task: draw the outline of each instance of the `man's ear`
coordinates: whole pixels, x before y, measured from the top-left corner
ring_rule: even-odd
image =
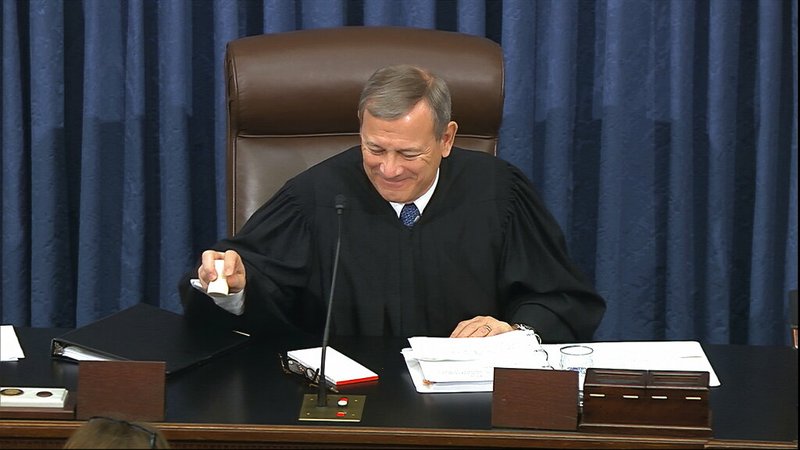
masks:
[[[454,144],[454,140],[456,135],[458,126],[455,121],[450,121],[441,137],[442,151],[442,158],[448,157],[452,148]]]

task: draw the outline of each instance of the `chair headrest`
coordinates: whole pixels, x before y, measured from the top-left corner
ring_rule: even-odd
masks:
[[[447,31],[396,27],[344,27],[269,34],[243,38],[229,42],[226,57],[231,131],[238,135],[297,135],[350,133],[358,131],[357,106],[361,89],[377,68],[392,64],[414,64],[428,69],[447,80],[453,101],[453,118],[459,125],[459,134],[497,137],[502,114],[503,92],[503,67],[502,52],[497,44],[485,38]]]

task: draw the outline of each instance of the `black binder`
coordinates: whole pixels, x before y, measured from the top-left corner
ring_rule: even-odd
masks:
[[[184,316],[145,303],[141,303],[134,306],[74,330],[51,340],[51,356],[75,362],[77,360],[64,356],[65,349],[72,346],[98,354],[109,360],[162,361],[166,362],[166,374],[171,374],[205,362],[217,356],[242,346],[249,341],[249,337],[236,331],[216,329],[191,325]]]

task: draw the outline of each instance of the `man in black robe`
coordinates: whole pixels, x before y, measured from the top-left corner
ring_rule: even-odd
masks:
[[[453,148],[457,124],[450,120],[450,94],[444,81],[424,69],[408,66],[391,66],[377,71],[364,87],[359,105],[361,146],[349,149],[292,178],[250,218],[238,234],[205,251],[192,288],[187,280],[180,287],[187,315],[210,315],[251,333],[322,333],[331,285],[339,217],[341,221],[341,250],[332,315],[334,335],[362,335],[482,337],[532,326],[545,342],[589,341],[604,314],[605,302],[569,259],[561,230],[523,174],[509,163],[488,154]],[[209,283],[217,278],[214,261],[222,259],[231,295],[212,298],[204,293]]]

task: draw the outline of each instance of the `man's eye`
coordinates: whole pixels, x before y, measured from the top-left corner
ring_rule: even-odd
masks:
[[[417,152],[412,153],[405,152],[401,153],[401,156],[406,159],[415,159],[417,158],[422,154]]]
[[[371,154],[375,155],[379,155],[384,153],[385,151],[382,149],[371,148],[367,148],[367,149]]]

